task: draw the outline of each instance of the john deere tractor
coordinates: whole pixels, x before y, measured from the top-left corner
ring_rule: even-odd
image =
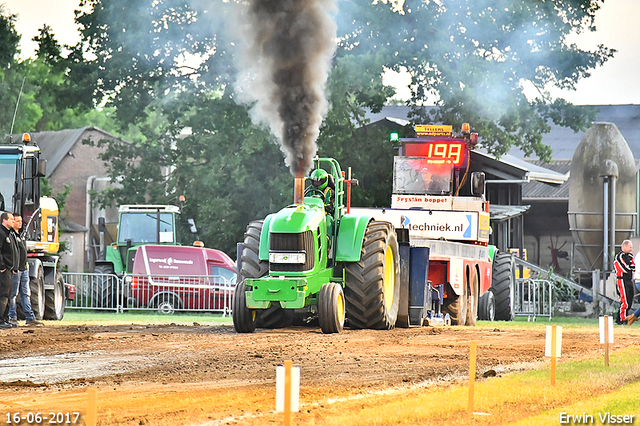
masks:
[[[236,286],[233,303],[233,320],[236,331],[242,333],[253,332],[256,327],[276,328],[290,325],[295,313],[305,312],[308,319],[317,319],[324,334],[341,332],[346,321],[350,328],[389,329],[394,327],[398,313],[400,287],[398,278],[399,268],[398,241],[391,223],[374,221],[370,215],[349,213],[348,201],[351,187],[357,181],[346,178],[336,159],[315,157],[314,161],[316,168],[308,178],[297,177],[294,192],[294,203],[262,220],[251,222],[246,229],[241,257],[240,281]]]

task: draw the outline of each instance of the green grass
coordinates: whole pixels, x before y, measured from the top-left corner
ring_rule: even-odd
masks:
[[[185,324],[189,325],[195,322],[202,324],[232,324],[231,314],[224,317],[219,313],[206,313],[180,312],[169,315],[165,315],[149,310],[128,311],[123,313],[116,313],[112,311],[101,311],[74,309],[67,309],[61,323],[98,323],[105,322],[123,324],[137,323],[150,324]],[[503,321],[477,321],[478,326],[485,327],[493,327],[501,329],[518,328],[538,328],[545,325],[559,325],[569,328],[598,328],[598,320],[594,318],[554,317],[550,322],[547,318],[539,317],[535,322],[527,321],[527,317],[516,317],[514,321],[507,322]]]
[[[323,424],[327,426],[349,425],[353,426],[384,425],[483,425],[506,424],[544,426],[560,424],[560,414],[580,415],[584,413],[594,416],[594,424],[602,424],[598,416],[608,412],[614,415],[635,415],[635,425],[640,424],[640,347],[632,347],[612,354],[609,367],[605,367],[602,357],[558,364],[556,386],[550,385],[550,369],[548,365],[539,369],[480,380],[475,384],[474,414],[468,414],[468,387],[465,381],[449,386],[445,385],[371,398],[365,402],[355,401],[349,406],[341,406],[341,412],[325,415]]]
[[[532,328],[538,328],[545,325],[558,325],[569,328],[598,327],[598,318],[561,317],[553,317],[550,322],[547,317],[539,317],[534,321],[528,321],[526,317],[517,316],[514,320],[509,322],[501,321],[477,321],[477,324],[483,326],[494,326],[497,328],[523,327]]]
[[[168,324],[191,325],[196,322],[202,325],[227,324],[232,324],[232,320],[230,314],[225,317],[218,313],[194,313],[190,312],[167,315],[159,314],[154,311],[130,311],[125,313],[105,312],[86,310],[72,310],[70,309],[66,311],[60,325],[81,324]]]

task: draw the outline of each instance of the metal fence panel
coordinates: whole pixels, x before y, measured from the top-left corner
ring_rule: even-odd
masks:
[[[515,305],[514,307],[516,316],[527,316],[529,321],[535,321],[538,316],[548,317],[550,321],[553,315],[553,298],[552,294],[553,284],[551,281],[542,279],[520,278],[516,280],[515,293]]]
[[[160,313],[169,314],[179,311],[212,312],[221,312],[225,316],[231,313],[233,295],[235,287],[235,280],[228,280],[221,276],[170,276],[148,275],[127,275],[120,277],[115,275],[72,273],[65,273],[65,281],[76,286],[76,299],[67,303],[67,308],[74,309],[108,310],[119,312],[126,310],[155,310]]]
[[[84,309],[99,310],[118,311],[122,309],[122,289],[121,280],[118,276],[111,274],[79,273],[73,273],[65,272],[63,275],[65,282],[69,283],[75,286],[76,290],[76,296],[74,300],[67,301],[66,309]]]

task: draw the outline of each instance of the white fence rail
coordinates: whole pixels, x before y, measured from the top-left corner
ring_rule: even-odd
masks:
[[[65,281],[76,286],[76,299],[67,303],[66,309],[75,309],[98,310],[122,312],[126,310],[153,310],[166,314],[182,311],[199,312],[220,312],[225,316],[231,313],[233,293],[235,288],[235,280],[230,281],[221,276],[167,276],[145,275],[127,275],[120,277],[114,275],[83,273],[64,273]]]
[[[521,278],[516,280],[515,293],[515,316],[527,316],[529,321],[536,321],[536,317],[548,317],[550,322],[553,315],[553,299],[552,294],[553,284],[550,280],[541,279]]]

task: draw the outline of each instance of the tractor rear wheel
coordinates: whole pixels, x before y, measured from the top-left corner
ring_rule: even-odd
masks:
[[[94,271],[96,275],[94,280],[92,293],[93,297],[93,307],[98,308],[117,308],[118,302],[118,280],[115,274],[113,264],[105,264],[96,264]]]
[[[260,237],[264,221],[256,221],[250,222],[245,232],[243,248],[241,256],[242,263],[241,272],[241,281],[237,283],[234,293],[232,312],[232,317],[235,330],[239,333],[250,333],[254,331],[256,327],[257,310],[252,310],[246,307],[246,291],[249,289],[244,284],[244,279],[249,278],[260,278],[268,273],[268,262],[259,260],[259,249]]]
[[[511,254],[503,252],[497,252],[494,257],[492,276],[492,288],[494,292],[495,300],[495,320],[500,320],[511,321],[514,317],[514,299],[515,271]]]
[[[324,334],[338,333],[343,330],[345,318],[345,307],[344,294],[341,285],[332,282],[323,284],[318,294],[318,317],[321,330]]]
[[[400,283],[399,276],[399,255],[397,238],[392,225],[387,222],[372,221],[368,224],[363,241],[360,261],[346,264],[345,298],[346,304],[346,317],[351,328],[389,329],[394,328],[399,308]]]

